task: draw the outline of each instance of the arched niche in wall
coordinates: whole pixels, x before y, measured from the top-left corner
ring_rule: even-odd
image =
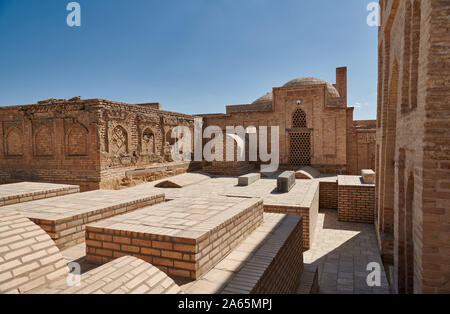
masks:
[[[144,155],[150,155],[155,153],[156,152],[155,143],[155,133],[151,128],[147,128],[143,131],[142,135],[141,148],[141,153]]]
[[[22,133],[18,128],[14,127],[10,127],[7,131],[6,133],[5,140],[5,155],[10,157],[14,157],[23,156],[23,138]]]
[[[124,155],[128,154],[128,134],[127,132],[122,126],[118,125],[113,129],[110,141],[110,150],[112,154],[117,156]]]
[[[88,151],[88,130],[83,126],[79,124],[74,124],[67,133],[66,138],[67,156],[87,156],[89,152]]]

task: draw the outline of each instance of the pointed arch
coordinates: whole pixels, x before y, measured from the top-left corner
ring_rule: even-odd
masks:
[[[292,128],[306,128],[307,126],[306,113],[301,109],[297,109],[294,113],[292,119]]]
[[[67,147],[67,154],[70,156],[84,156],[88,155],[88,130],[83,126],[79,124],[75,124],[67,133],[66,139]]]
[[[112,154],[117,156],[121,155],[128,154],[128,134],[126,130],[122,126],[118,125],[113,129],[111,139],[111,152]]]
[[[155,142],[155,132],[150,128],[145,128],[143,132],[142,131],[141,149],[141,153],[146,155],[150,155],[156,152]]]
[[[23,142],[22,133],[18,128],[14,127],[10,127],[7,131],[5,139],[5,155],[8,156],[22,156],[23,154]]]

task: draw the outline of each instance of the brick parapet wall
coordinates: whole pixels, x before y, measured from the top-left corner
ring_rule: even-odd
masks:
[[[347,186],[339,185],[338,190],[338,221],[367,223],[374,224],[375,197],[375,186]]]
[[[338,207],[338,186],[337,181],[333,182],[320,181],[319,185],[320,195],[319,205],[321,209],[337,209]]]

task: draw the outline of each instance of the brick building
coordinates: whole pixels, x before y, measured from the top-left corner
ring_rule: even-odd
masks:
[[[225,114],[215,114],[203,115],[206,125],[216,125],[221,127],[225,133],[226,126],[242,126],[246,128],[250,126],[279,126],[280,149],[280,162],[283,168],[297,168],[311,165],[323,173],[340,174],[359,174],[362,169],[373,169],[375,164],[375,121],[353,121],[353,107],[347,107],[347,67],[336,69],[336,79],[337,83],[333,85],[321,79],[309,77],[294,79],[281,87],[273,88],[273,92],[265,95],[251,104],[243,105],[227,106]],[[209,166],[209,170],[219,170]]]
[[[376,169],[377,203],[376,222],[380,245],[385,262],[392,265],[394,291],[401,293],[450,293],[450,251],[449,247],[450,233],[450,119],[450,32],[449,28],[450,2],[441,0],[381,0],[381,26],[379,30],[379,70]]]
[[[114,187],[131,172],[151,167],[164,165],[160,170],[166,172],[174,167],[170,152],[172,143],[171,132],[175,126],[184,125],[193,129],[193,116],[165,111],[157,103],[134,105],[97,99],[83,100],[77,97],[70,100],[60,100],[50,99],[31,105],[0,107],[0,119],[1,123],[0,134],[0,178],[2,182],[25,181],[34,181],[75,184],[80,185],[82,190],[89,190]],[[185,171],[191,166],[188,162],[175,165]]]

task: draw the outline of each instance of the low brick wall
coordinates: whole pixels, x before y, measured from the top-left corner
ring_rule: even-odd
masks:
[[[303,231],[302,222],[299,221],[292,232],[287,238],[279,251],[275,251],[276,243],[269,244],[264,248],[265,250],[264,258],[268,258],[267,254],[274,254],[274,258],[250,293],[254,294],[295,294],[300,283],[301,276],[303,271],[303,252],[302,237]],[[258,253],[256,253],[255,258],[258,258]],[[278,240],[283,241],[282,236]],[[274,250],[270,247],[273,246]]]
[[[320,185],[320,196],[319,205],[321,209],[337,209],[338,207],[338,186],[337,181],[333,182],[323,181],[321,181],[319,187]]]
[[[210,231],[206,231],[202,236],[196,238],[196,233],[192,232],[193,238],[174,235],[160,234],[153,228],[154,232],[134,232],[114,227],[115,221],[106,221],[86,226],[86,261],[95,264],[102,264],[125,255],[131,255],[142,259],[157,267],[167,274],[185,278],[196,279],[213,267],[240,242],[263,222],[263,207],[262,200],[249,201],[252,205],[235,214],[230,218],[216,226],[213,224],[209,225]],[[173,205],[176,200],[165,204]],[[130,217],[120,216],[125,220]],[[135,214],[141,214],[141,210]]]
[[[374,224],[375,197],[375,185],[347,186],[339,185],[338,192],[339,197],[338,210],[338,221],[367,223]]]
[[[320,193],[318,189],[315,194],[312,202],[310,208],[304,207],[288,206],[278,205],[274,205],[264,204],[264,211],[268,213],[274,213],[294,215],[302,216],[303,229],[302,227],[303,248],[306,250],[312,248],[313,238],[314,234],[318,216],[319,208],[319,201]]]

